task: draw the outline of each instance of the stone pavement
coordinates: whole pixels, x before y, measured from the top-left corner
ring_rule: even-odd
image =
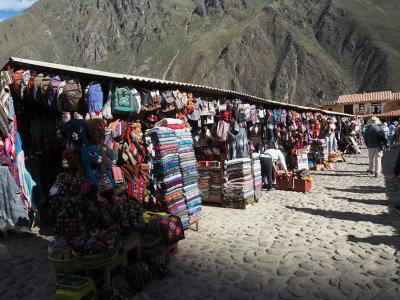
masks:
[[[313,190],[307,194],[283,191],[265,192],[259,203],[244,210],[225,209],[217,207],[203,206],[204,217],[200,224],[200,232],[186,231],[186,239],[180,242],[178,255],[172,257],[169,265],[172,275],[162,281],[155,281],[148,285],[143,293],[136,295],[135,299],[400,299],[399,265],[400,261],[400,215],[393,208],[394,201],[399,198],[400,183],[390,178],[397,150],[385,154],[383,162],[385,175],[377,179],[367,173],[367,162],[366,149],[362,155],[349,157],[346,163],[337,163],[334,170],[314,173]],[[52,233],[35,228],[33,233],[11,235],[6,239],[0,237],[0,299],[54,299],[55,279],[53,267],[47,258],[47,247]]]
[[[46,299],[54,299],[54,295],[56,290],[55,282],[56,282],[54,269],[52,264],[48,259],[48,245],[52,237],[52,230],[43,231],[36,227],[32,232],[10,234],[7,238],[0,237],[0,299],[8,300],[21,299],[33,299],[37,300]]]
[[[400,261],[400,215],[392,206],[398,195],[399,183],[390,178],[397,151],[386,152],[383,162],[385,175],[377,178],[367,173],[368,164],[367,151],[363,150],[363,155],[348,157],[346,163],[335,163],[335,170],[314,172],[313,190],[307,194],[283,191],[265,192],[259,203],[244,210],[225,209],[217,207],[203,206],[204,217],[200,224],[200,232],[186,231],[186,239],[179,243],[179,253],[171,258],[170,267],[173,275],[166,279],[149,284],[143,292],[133,299],[380,299],[400,299],[399,265]]]

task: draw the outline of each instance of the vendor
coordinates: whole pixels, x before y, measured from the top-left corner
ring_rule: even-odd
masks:
[[[260,157],[261,169],[264,186],[265,184],[269,190],[273,190],[272,181],[273,183],[273,170],[277,171],[275,164],[278,162],[283,170],[287,171],[287,168],[284,156],[280,150],[276,149],[267,149]]]

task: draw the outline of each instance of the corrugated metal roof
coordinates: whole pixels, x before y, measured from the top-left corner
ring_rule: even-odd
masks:
[[[339,115],[352,117],[352,115],[312,108],[270,100],[239,92],[211,87],[189,83],[185,83],[151,78],[138,76],[115,73],[91,69],[58,64],[14,57],[10,57],[9,61],[6,65],[13,64],[32,67],[38,67],[61,71],[66,72],[70,72],[97,77],[100,77],[121,80],[127,80],[137,82],[142,82],[156,84],[167,85],[186,88],[195,89],[200,92],[229,95],[229,96],[241,99],[245,101],[263,104],[268,104],[274,106],[303,111],[318,112],[330,115]]]
[[[395,93],[391,94],[393,95],[393,99],[391,100],[400,100],[400,92]]]
[[[381,92],[376,92],[368,93],[356,94],[340,95],[338,99],[337,103],[342,104],[364,103],[389,101],[393,99],[393,93],[390,91],[383,91]]]

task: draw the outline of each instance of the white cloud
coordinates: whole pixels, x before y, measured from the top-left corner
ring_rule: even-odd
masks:
[[[6,11],[20,11],[24,10],[29,7],[36,2],[38,1],[36,0],[0,0],[0,12],[1,10]]]

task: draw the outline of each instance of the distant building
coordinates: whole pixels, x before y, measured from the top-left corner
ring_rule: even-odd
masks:
[[[368,116],[373,115],[394,116],[395,112],[400,110],[400,92],[396,93],[389,91],[384,91],[380,92],[364,93],[356,94],[340,95],[336,101],[332,101],[323,103],[323,109],[332,111],[358,115],[362,116],[364,115]]]
[[[322,109],[324,110],[338,112],[340,109],[340,107],[336,105],[338,101],[334,100],[329,101],[325,100],[321,103],[323,104],[319,104],[311,103],[306,106],[308,107],[318,109]]]
[[[318,109],[322,109],[324,107],[321,105],[317,105],[319,104],[310,103],[312,104],[308,104],[307,107]]]

